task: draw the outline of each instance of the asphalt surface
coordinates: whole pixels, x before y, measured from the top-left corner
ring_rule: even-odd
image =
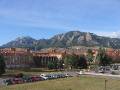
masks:
[[[0,86],[4,85],[3,81],[5,80],[1,78],[0,79]]]
[[[67,71],[62,73],[66,73],[70,75],[71,76],[75,77],[79,75],[89,76],[96,77],[102,77],[100,76],[105,77],[112,79],[119,79],[120,81],[120,75],[115,75],[109,74],[105,74],[92,72],[84,72],[81,74],[80,72],[72,71]],[[0,86],[5,85],[4,82],[3,84],[4,79],[0,78]]]
[[[102,74],[102,73],[88,72],[86,72],[82,75],[88,76],[97,77],[105,77],[109,79],[115,79],[120,80],[120,75],[114,75],[106,73]]]

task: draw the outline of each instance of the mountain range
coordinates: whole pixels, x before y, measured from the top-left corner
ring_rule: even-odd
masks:
[[[41,39],[37,40],[33,38],[28,36],[26,37],[19,37],[16,39],[12,41],[7,43],[7,44],[2,45],[1,48],[17,47],[22,48],[29,48],[34,50],[35,49],[39,50],[43,48],[56,47],[60,47],[64,48],[74,46],[85,46],[89,47],[96,46],[108,47],[117,49],[120,48],[120,39],[118,38],[112,38],[103,36],[99,36],[93,33],[87,32],[73,31],[71,31],[69,32],[56,35],[49,39]]]

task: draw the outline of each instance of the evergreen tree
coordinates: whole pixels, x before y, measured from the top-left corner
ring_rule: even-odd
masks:
[[[54,69],[54,63],[50,62],[48,64],[48,68],[50,69]]]
[[[79,56],[72,54],[74,55],[69,55],[65,56],[64,60],[66,67],[73,68],[73,67],[76,68],[77,66],[77,62],[79,58],[77,57]]]
[[[87,61],[84,55],[83,56],[73,55],[75,54],[71,55],[67,55],[64,60],[66,67],[73,68],[74,67],[75,68],[79,68],[84,69],[82,68],[86,69],[87,67]]]
[[[106,66],[111,64],[112,60],[112,58],[111,58],[106,54],[106,50],[104,48],[100,48],[98,52],[97,59],[98,61],[100,66]]]
[[[89,64],[89,65],[93,62],[94,56],[93,55],[93,51],[90,49],[88,49],[87,54],[87,60]]]
[[[4,73],[5,73],[5,63],[4,58],[1,54],[0,57],[0,75]]]
[[[60,69],[60,70],[64,68],[63,66],[64,62],[65,61],[61,60],[59,61],[58,62],[58,69]]]
[[[48,68],[51,69],[57,69],[58,67],[58,62],[56,61],[52,62],[49,62],[48,64]]]
[[[81,69],[87,69],[88,65],[87,66],[87,61],[85,57],[86,56],[80,56],[78,60],[77,68],[78,67]]]

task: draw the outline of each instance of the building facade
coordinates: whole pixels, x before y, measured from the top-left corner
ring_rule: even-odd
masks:
[[[0,51],[3,56],[4,56],[6,65],[6,68],[24,68],[31,67],[33,64],[33,57],[31,53],[30,54],[30,50],[26,49],[16,48],[4,48],[6,49],[1,49]]]
[[[29,49],[15,48],[8,48],[0,49],[0,54],[2,54],[4,56],[7,69],[8,68],[20,68],[35,67],[43,67],[41,68],[47,67],[48,63],[51,62],[57,62],[64,61],[63,59],[65,55],[73,55],[71,54],[80,55],[87,55],[88,48],[80,47],[81,48],[76,47],[75,48],[71,48],[65,49],[61,48],[56,49],[52,49],[37,51],[30,51]],[[106,51],[107,55],[111,57],[112,58],[114,62],[119,63],[120,63],[120,50],[118,49],[106,49]],[[96,48],[92,48],[94,55],[94,62],[95,62],[97,54],[98,54],[98,49]]]
[[[53,52],[54,51],[50,52],[46,52],[32,51],[28,50],[30,49],[15,48],[3,48],[5,49],[0,49],[0,53],[4,56],[7,69],[8,68],[22,68],[37,67],[47,67],[48,63],[51,62],[57,62],[61,61],[63,57],[63,53]]]
[[[51,62],[56,62],[56,63],[62,60],[63,56],[61,53],[50,52],[46,53],[38,52],[34,52],[33,55],[33,60],[35,64],[36,67],[44,67],[42,68],[48,67],[48,63]]]

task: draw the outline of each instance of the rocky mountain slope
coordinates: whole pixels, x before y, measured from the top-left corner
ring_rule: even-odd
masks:
[[[116,38],[111,38],[107,37],[99,36],[95,34],[87,32],[74,31],[70,31],[70,32],[65,33],[53,36],[52,38],[48,39],[44,39],[36,40],[30,37],[20,37],[12,41],[7,43],[8,44],[4,44],[4,45],[0,47],[20,47],[27,48],[36,49],[34,48],[38,49],[52,47],[64,47],[79,46],[100,46],[107,47],[116,48],[120,48],[120,39]]]

